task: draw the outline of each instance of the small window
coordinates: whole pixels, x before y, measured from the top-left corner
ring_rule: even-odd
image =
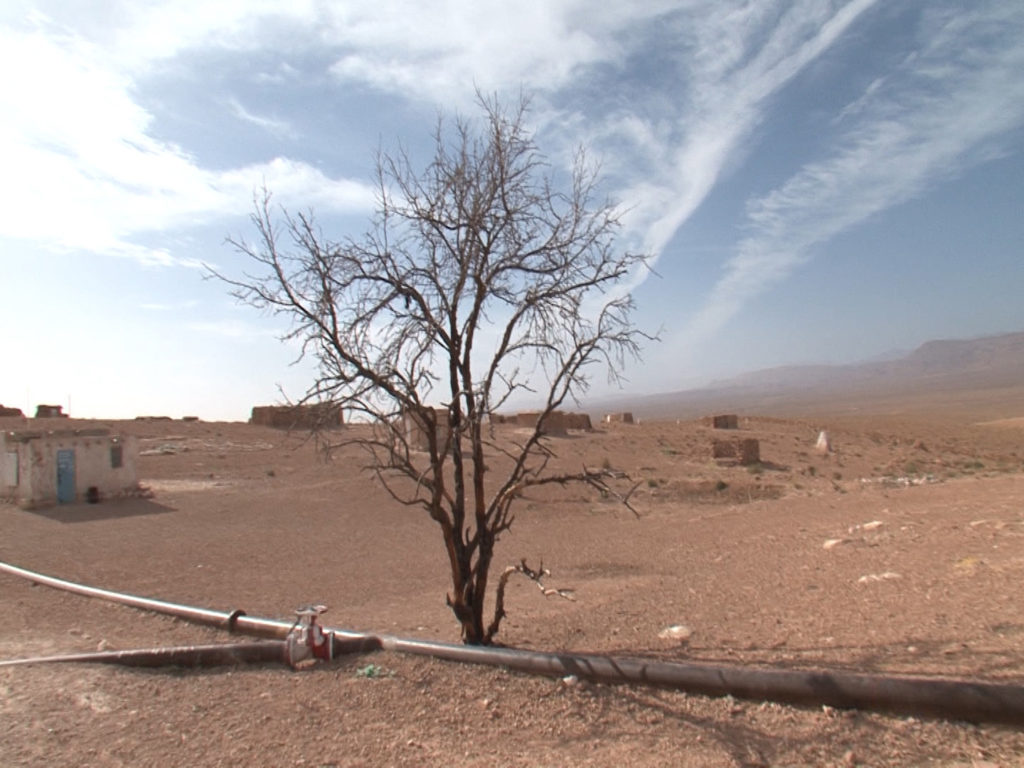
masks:
[[[112,468],[119,468],[123,466],[123,446],[119,444],[111,445],[110,452],[110,460]]]

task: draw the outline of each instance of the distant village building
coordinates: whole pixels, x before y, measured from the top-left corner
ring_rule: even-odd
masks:
[[[424,418],[418,414],[411,411],[405,411],[402,416],[402,430],[405,441],[410,450],[419,451],[429,451],[429,429]],[[438,450],[444,450],[449,422],[449,411],[445,408],[433,408],[436,436],[436,442]]]
[[[20,408],[6,407],[0,404],[0,417],[12,417],[23,418],[24,415]]]
[[[252,408],[250,423],[280,429],[325,429],[343,426],[343,419],[341,407],[334,403],[314,403],[313,404],[282,406],[257,406]]]
[[[607,423],[615,423],[634,424],[634,418],[632,412],[621,412],[619,413],[611,413],[605,415],[604,420]]]
[[[593,430],[589,414],[552,411],[545,420],[541,434],[549,436],[565,436],[568,430]],[[402,417],[402,428],[405,441],[411,449],[424,451],[428,449],[428,430],[420,417],[407,411]],[[541,415],[541,411],[527,411],[514,414],[489,413],[488,417],[491,426],[506,425],[530,429],[535,428]],[[438,408],[434,410],[438,434],[438,444],[440,449],[448,427],[449,412],[445,409]]]
[[[589,414],[578,412],[569,412],[565,414],[567,428],[571,430],[592,431],[593,429],[592,422]]]
[[[558,411],[553,411],[545,418],[541,433],[545,435],[565,435],[568,427],[565,413]],[[522,428],[535,429],[537,426],[542,414],[540,411],[525,411],[516,414],[516,425]]]
[[[714,429],[739,429],[738,416],[735,414],[725,414],[721,415],[716,415],[712,417],[712,425]]]
[[[79,501],[95,501],[138,491],[137,468],[138,444],[135,437],[112,434],[109,429],[89,429],[44,431],[40,430],[0,431],[0,496],[29,509]]]
[[[68,414],[63,413],[62,406],[60,405],[52,405],[38,404],[36,410],[35,418],[69,418]]]

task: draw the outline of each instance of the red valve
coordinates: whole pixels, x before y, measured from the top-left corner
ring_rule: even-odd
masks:
[[[295,668],[310,666],[318,659],[330,661],[333,657],[333,645],[331,636],[324,632],[318,621],[318,616],[328,609],[324,605],[309,605],[296,610],[296,621],[286,640],[286,657],[289,664]]]

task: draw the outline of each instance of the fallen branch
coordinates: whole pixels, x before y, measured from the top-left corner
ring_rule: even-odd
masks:
[[[507,567],[500,576],[496,591],[494,617],[487,631],[487,637],[492,637],[497,631],[502,619],[507,615],[504,608],[504,597],[507,584],[511,576],[516,573],[520,573],[535,583],[545,597],[557,596],[570,601],[575,601],[573,590],[549,588],[545,586],[542,580],[545,576],[551,576],[550,570],[544,568],[542,561],[539,568],[535,570],[529,567],[524,557],[517,565]]]

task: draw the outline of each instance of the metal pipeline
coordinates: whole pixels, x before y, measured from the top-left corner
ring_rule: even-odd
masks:
[[[585,680],[614,684],[635,684],[670,688],[698,694],[780,702],[805,706],[866,709],[957,720],[1024,725],[1024,685],[953,678],[848,673],[843,671],[793,670],[660,661],[589,654],[533,652],[506,648],[466,646],[364,633],[326,627],[323,631],[332,637],[335,654],[381,649],[466,663],[499,666],[526,673],[557,677],[573,675]],[[92,588],[0,563],[0,571],[75,593],[106,599],[241,633],[267,637],[286,637],[293,623],[245,616],[241,611],[219,612]]]
[[[6,660],[0,660],[0,667],[31,665],[46,663],[105,663],[136,667],[155,667],[172,666],[192,668],[197,667],[214,667],[247,663],[286,662],[285,644],[281,641],[266,641],[266,642],[200,645],[69,654]]]
[[[243,610],[218,611],[107,590],[61,579],[0,562],[0,571],[39,584],[81,595],[105,600],[183,619],[190,622],[251,636],[282,640],[286,638],[294,626],[294,622],[247,616]],[[350,652],[376,650],[380,648],[380,643],[374,635],[332,628],[340,652]]]

